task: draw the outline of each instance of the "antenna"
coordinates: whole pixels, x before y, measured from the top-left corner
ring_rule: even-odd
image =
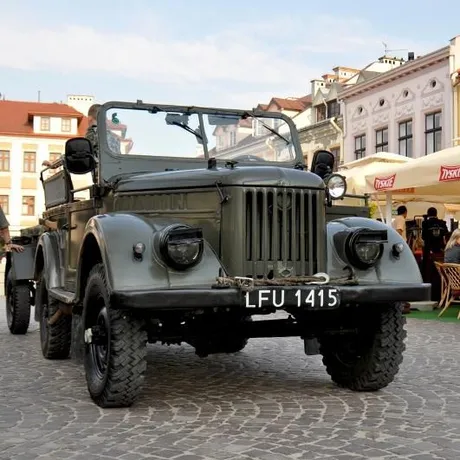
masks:
[[[384,42],[382,42],[382,43],[384,47],[384,52],[386,56],[389,52],[407,51],[409,50],[407,49],[388,49],[388,45]]]

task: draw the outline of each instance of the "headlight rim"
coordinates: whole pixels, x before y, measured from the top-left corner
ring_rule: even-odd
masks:
[[[345,244],[345,252],[348,259],[352,265],[359,269],[366,270],[376,265],[377,262],[381,259],[384,252],[384,243],[376,241],[373,243],[359,243],[359,236],[363,233],[369,229],[364,228],[360,228],[350,233],[347,238]],[[379,250],[377,257],[373,261],[369,262],[362,260],[358,255],[356,248],[358,244],[374,244],[378,246]]]
[[[328,191],[328,194],[332,200],[337,200],[342,199],[346,195],[347,189],[347,184],[346,177],[341,174],[337,173],[333,173],[324,179],[324,180],[326,187]],[[340,177],[343,181],[344,186],[344,190],[342,195],[338,197],[334,197],[330,192],[329,185],[330,180],[335,177]]]
[[[163,229],[159,235],[158,246],[159,254],[166,265],[174,270],[181,271],[187,270],[196,266],[202,261],[204,250],[204,240],[201,229],[184,224],[171,224]],[[200,235],[196,237],[199,241],[199,248],[198,255],[192,263],[186,265],[178,263],[170,256],[168,249],[168,240],[174,230],[195,230]]]

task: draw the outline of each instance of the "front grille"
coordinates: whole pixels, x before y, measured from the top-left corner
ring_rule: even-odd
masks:
[[[254,276],[260,278],[267,278],[291,276],[307,276],[316,273],[323,267],[325,226],[324,217],[324,191],[314,190],[286,188],[245,188],[245,233],[246,237],[244,253],[245,257],[245,270],[246,276]]]

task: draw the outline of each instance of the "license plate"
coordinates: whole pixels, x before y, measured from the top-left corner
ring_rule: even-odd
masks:
[[[340,303],[340,292],[338,288],[318,286],[317,287],[298,289],[282,289],[284,288],[254,290],[245,294],[247,308],[261,308],[274,306],[278,308],[289,307],[293,307],[315,309],[326,309],[339,307]]]

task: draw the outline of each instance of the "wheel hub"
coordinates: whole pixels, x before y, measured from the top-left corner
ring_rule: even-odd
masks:
[[[93,365],[97,374],[101,377],[103,376],[107,368],[109,356],[109,335],[108,331],[109,326],[107,310],[104,306],[97,316],[96,324],[85,331],[85,341],[89,344]]]

